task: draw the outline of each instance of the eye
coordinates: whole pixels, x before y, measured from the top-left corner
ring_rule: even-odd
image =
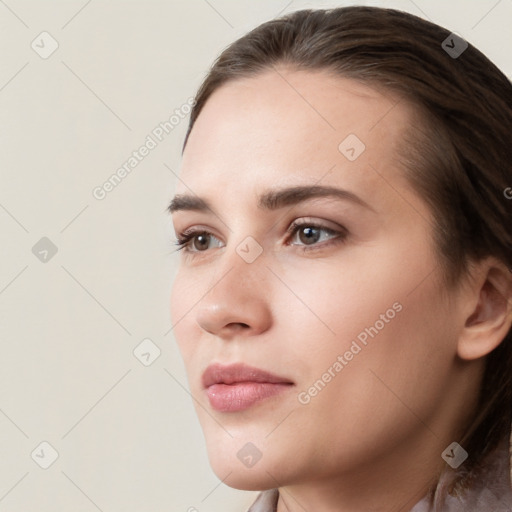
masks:
[[[319,223],[308,221],[294,221],[287,230],[288,238],[293,241],[288,245],[301,246],[304,252],[311,250],[319,250],[337,242],[339,243],[343,242],[347,234],[344,229],[336,230],[329,228]],[[212,233],[206,230],[200,230],[192,228],[180,233],[175,243],[181,251],[183,248],[186,253],[191,253],[206,252],[210,247],[211,241],[217,241],[216,247],[222,247],[222,242],[215,237]],[[299,243],[293,242],[298,239]]]
[[[209,243],[212,239],[219,241],[213,234],[205,230],[190,229],[180,233],[175,243],[178,247],[177,251],[185,248],[185,252],[203,252],[209,248]]]
[[[319,223],[308,221],[302,221],[300,222],[294,221],[288,229],[287,231],[291,236],[289,237],[293,240],[299,239],[300,244],[292,243],[290,245],[298,245],[303,247],[304,252],[311,250],[320,250],[332,244],[332,243],[343,242],[346,236],[346,230],[335,230],[327,227]]]

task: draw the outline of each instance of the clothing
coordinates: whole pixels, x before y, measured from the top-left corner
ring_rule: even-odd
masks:
[[[279,493],[277,489],[274,489],[261,492],[247,512],[276,512]]]
[[[458,497],[448,495],[448,486],[459,473],[449,468],[442,474],[432,496],[428,495],[418,502],[409,512],[512,512],[512,430],[511,433],[500,442],[496,449],[485,457],[480,469],[476,469],[471,472],[471,485]],[[279,493],[278,489],[271,489],[260,493],[247,512],[276,512]],[[463,465],[459,471],[463,470]]]

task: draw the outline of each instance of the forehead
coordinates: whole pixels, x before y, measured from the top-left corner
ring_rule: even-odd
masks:
[[[231,81],[217,89],[206,102],[192,130],[183,156],[181,174],[182,181],[177,184],[177,193],[188,192],[187,188],[200,191],[225,190],[232,186],[259,188],[270,184],[289,185],[308,183],[319,180],[332,184],[351,184],[360,186],[380,180],[384,171],[389,179],[397,179],[396,155],[405,131],[409,126],[413,108],[389,92],[376,89],[351,79],[343,78],[324,71],[303,71],[275,68],[250,78]]]

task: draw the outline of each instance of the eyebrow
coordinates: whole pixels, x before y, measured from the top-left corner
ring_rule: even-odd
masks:
[[[258,204],[258,208],[273,211],[288,206],[294,205],[315,198],[323,197],[339,199],[348,201],[376,212],[372,207],[358,196],[351,192],[346,190],[330,186],[296,186],[280,189],[270,190],[265,192],[259,197]],[[209,202],[205,199],[194,195],[183,194],[177,195],[171,200],[167,210],[171,214],[178,211],[186,210],[202,212],[207,211],[214,211]]]

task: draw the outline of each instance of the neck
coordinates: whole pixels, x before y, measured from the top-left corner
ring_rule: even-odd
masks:
[[[351,468],[350,472],[336,474],[335,478],[328,479],[319,477],[315,480],[288,486],[280,487],[277,512],[303,512],[307,511],[324,512],[407,512],[419,501],[425,497],[437,482],[446,465],[440,454],[451,442],[428,433],[429,438],[425,440],[425,430],[423,426],[423,434],[414,439],[405,440],[384,456],[371,458],[357,469]]]

